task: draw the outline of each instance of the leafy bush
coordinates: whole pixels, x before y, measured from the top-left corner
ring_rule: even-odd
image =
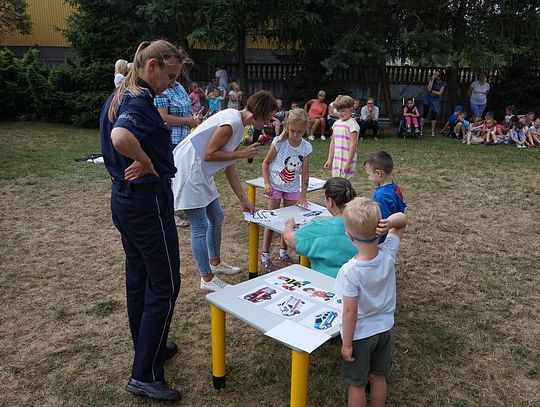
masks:
[[[77,126],[90,127],[98,126],[100,113],[102,105],[113,88],[112,73],[112,66],[104,63],[93,63],[82,67],[69,60],[61,66],[51,69],[39,61],[39,51],[35,49],[30,50],[20,59],[15,58],[12,52],[7,49],[0,51],[0,97],[3,102],[0,107],[0,118],[11,118],[28,115],[55,122],[71,123]]]

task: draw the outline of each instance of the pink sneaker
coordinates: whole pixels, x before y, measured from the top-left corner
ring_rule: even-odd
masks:
[[[277,270],[277,267],[275,266],[270,258],[265,259],[261,260],[261,265],[262,263],[263,269],[267,272],[272,272]]]
[[[287,266],[289,266],[297,263],[286,253],[287,254],[282,255],[279,256],[279,260]]]

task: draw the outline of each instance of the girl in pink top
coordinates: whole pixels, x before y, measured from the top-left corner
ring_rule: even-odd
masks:
[[[198,113],[201,109],[202,108],[200,100],[204,95],[203,91],[200,88],[197,82],[192,82],[189,89],[190,91],[189,97],[191,101],[191,111],[192,115],[194,115]]]

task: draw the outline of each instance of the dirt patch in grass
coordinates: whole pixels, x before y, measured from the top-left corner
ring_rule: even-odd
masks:
[[[395,157],[395,174],[408,202],[410,224],[398,258],[398,308],[396,316],[394,369],[389,378],[389,406],[532,406],[540,404],[540,272],[540,226],[538,214],[540,151],[506,148],[466,147],[438,138],[416,141],[388,139],[360,143],[360,157],[383,147]],[[125,406],[157,404],[132,397],[122,389],[129,375],[132,356],[125,306],[123,253],[118,233],[110,223],[108,178],[102,166],[73,162],[73,158],[98,151],[97,132],[47,124],[0,124],[0,143],[6,159],[0,166],[0,296],[0,405],[93,406]],[[211,386],[209,311],[190,250],[189,229],[180,229],[182,286],[170,334],[180,345],[180,355],[166,364],[167,379],[184,391],[183,406],[240,405],[277,406],[288,405],[290,351],[232,318],[227,318],[227,389],[217,393]],[[311,357],[309,405],[343,405],[347,392],[339,378],[339,344],[326,344]],[[233,264],[247,267],[247,225],[243,222],[239,204],[220,174],[217,178],[225,211],[222,257]],[[322,168],[328,144],[316,141],[311,174],[323,178],[329,176]],[[238,175],[244,180],[259,176],[262,156],[252,164],[238,162]],[[352,181],[361,195],[371,195],[372,189],[362,172]],[[226,279],[235,284],[246,278],[245,273]],[[310,194],[311,201],[322,202],[321,192]],[[266,205],[259,193],[258,207]],[[272,249],[277,252],[277,236]]]

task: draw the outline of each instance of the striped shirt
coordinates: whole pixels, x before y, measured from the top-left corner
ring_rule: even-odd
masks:
[[[342,119],[336,121],[332,127],[333,131],[334,151],[332,166],[332,176],[335,177],[351,178],[356,172],[357,155],[355,150],[349,173],[345,173],[344,169],[349,157],[351,138],[351,133],[355,132],[358,134],[359,130],[359,126],[355,119],[351,118],[345,121],[341,120]]]
[[[184,88],[180,83],[176,82],[175,87],[166,89],[161,95],[157,95],[154,100],[154,104],[158,109],[163,108],[168,108],[168,114],[179,117],[191,117],[191,100]],[[171,135],[171,140],[174,145],[178,144],[187,137],[190,131],[190,127],[186,125],[173,125],[169,124],[172,130]]]

